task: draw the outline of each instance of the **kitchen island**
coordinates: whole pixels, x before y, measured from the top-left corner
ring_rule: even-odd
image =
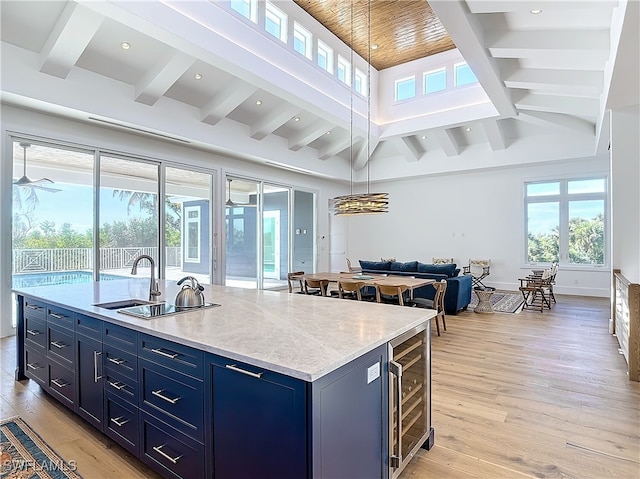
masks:
[[[31,378],[39,382],[45,390],[167,477],[337,477],[388,477],[395,474],[390,465],[390,382],[388,378],[389,342],[421,330],[425,336],[426,403],[430,398],[429,322],[435,313],[430,310],[220,286],[205,286],[205,299],[221,306],[147,319],[142,319],[94,305],[132,299],[148,300],[149,280],[133,279],[21,289],[18,293],[18,364],[15,379]],[[179,288],[174,282],[160,282],[160,301],[173,302]],[[431,429],[428,444],[434,440]]]

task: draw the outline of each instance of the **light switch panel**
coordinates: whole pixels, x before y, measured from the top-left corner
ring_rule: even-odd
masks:
[[[380,363],[378,362],[370,366],[367,370],[367,384],[369,384],[379,377],[380,377]]]

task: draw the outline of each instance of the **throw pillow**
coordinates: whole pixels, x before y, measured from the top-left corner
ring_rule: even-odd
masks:
[[[377,262],[371,261],[359,260],[360,265],[363,271],[368,270],[378,270],[389,271],[391,262]]]
[[[454,259],[452,258],[441,258],[433,257],[432,259],[432,263],[435,264],[450,264],[454,263]]]
[[[455,275],[456,264],[430,264],[418,263],[417,268],[418,272],[426,273],[439,274],[443,274],[449,277],[454,277]]]
[[[391,257],[387,258],[381,258],[381,262],[396,262],[396,258],[394,257]]]
[[[398,262],[392,262],[390,265],[390,271],[411,272],[417,272],[417,261],[413,261],[411,262],[404,262],[406,263]]]

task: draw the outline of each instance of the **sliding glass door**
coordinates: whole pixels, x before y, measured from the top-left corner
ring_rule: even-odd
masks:
[[[258,191],[260,184],[255,181],[231,177],[227,177],[226,200],[225,206],[226,214],[226,273],[225,284],[229,286],[252,288],[258,288],[258,242],[261,236],[262,228],[258,220]]]

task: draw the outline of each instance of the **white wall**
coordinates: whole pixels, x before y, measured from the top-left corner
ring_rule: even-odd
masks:
[[[328,240],[329,234],[328,199],[347,192],[347,186],[329,180],[262,165],[216,154],[199,149],[81,123],[2,104],[2,117],[0,178],[0,338],[14,333],[10,326],[12,302],[11,297],[11,258],[12,154],[11,135],[22,135],[93,147],[171,162],[182,165],[191,165],[209,169],[217,173],[216,196],[220,206],[224,203],[225,190],[224,177],[227,172],[287,185],[317,193],[318,211],[317,221],[318,253],[317,262],[319,270],[328,270],[330,266]],[[218,216],[217,229],[221,232],[224,228],[224,214]]]
[[[640,142],[638,134],[640,130],[640,117],[638,105],[624,109],[613,111],[611,115],[611,168],[612,202],[614,210],[612,216],[612,246],[613,268],[620,269],[622,274],[630,281],[634,283],[640,283]]]
[[[387,215],[342,217],[332,220],[348,231],[347,255],[352,261],[360,259],[378,260],[382,257],[396,257],[398,261],[418,260],[429,264],[433,257],[453,257],[460,267],[468,262],[468,258],[488,258],[492,260],[491,273],[486,284],[502,289],[517,290],[518,279],[531,272],[524,260],[525,246],[523,183],[529,180],[562,178],[571,175],[594,173],[608,175],[608,158],[576,160],[537,166],[517,167],[419,178],[395,182],[377,183],[372,190],[388,192],[390,196],[390,211]],[[565,294],[609,297],[610,269],[587,270],[576,267],[561,267],[558,277],[556,291]]]

